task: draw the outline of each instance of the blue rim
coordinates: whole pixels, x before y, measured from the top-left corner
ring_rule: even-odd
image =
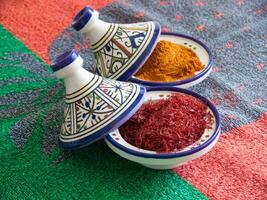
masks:
[[[86,7],[79,11],[77,15],[74,18],[72,23],[72,27],[77,31],[81,30],[88,22],[91,18],[94,11],[91,7],[87,6]]]
[[[124,81],[126,81],[140,69],[151,54],[155,47],[159,38],[161,29],[160,24],[157,22],[153,22],[155,26],[154,32],[152,37],[148,45],[141,55],[138,58],[131,66],[130,68],[117,78],[117,80]]]
[[[73,62],[79,55],[79,53],[74,49],[71,50],[66,52],[60,55],[52,61],[51,66],[51,67],[53,71],[54,72],[55,72],[65,67]]]
[[[122,145],[115,140],[109,135],[106,136],[106,138],[112,145],[125,152],[132,155],[140,157],[150,158],[154,158],[158,159],[165,158],[165,159],[172,158],[187,156],[195,153],[205,148],[211,144],[213,142],[220,132],[221,123],[220,121],[220,117],[219,113],[213,104],[208,100],[204,97],[196,93],[189,90],[174,87],[166,86],[167,87],[161,86],[157,86],[155,87],[147,88],[147,92],[152,91],[171,91],[183,93],[194,96],[195,97],[207,103],[207,104],[214,114],[215,118],[216,124],[215,130],[212,136],[204,143],[193,149],[188,150],[183,152],[172,153],[152,154],[136,151],[128,148]]]
[[[109,133],[113,130],[119,127],[124,123],[131,117],[133,116],[136,111],[140,108],[144,100],[145,95],[146,91],[146,87],[140,86],[140,91],[138,96],[132,105],[118,117],[113,121],[106,126],[101,129],[93,134],[81,139],[71,142],[63,142],[59,140],[60,146],[65,149],[72,149],[72,150],[81,148],[90,144],[100,139],[105,135]]]
[[[163,32],[165,33],[161,33],[161,35],[168,35],[186,38],[192,40],[197,43],[201,45],[207,52],[209,56],[209,62],[205,69],[198,74],[193,77],[187,79],[171,82],[164,82],[146,81],[142,80],[132,77],[129,80],[132,82],[140,84],[147,86],[177,86],[186,84],[194,81],[201,78],[203,76],[207,73],[208,73],[211,68],[213,63],[213,59],[212,50],[206,45],[204,43],[197,39],[183,34],[167,32]]]

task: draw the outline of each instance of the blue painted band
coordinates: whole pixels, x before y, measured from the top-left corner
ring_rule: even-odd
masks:
[[[88,22],[91,18],[93,14],[94,10],[90,7],[86,6],[86,7],[79,11],[77,15],[74,18],[72,23],[72,27],[77,31],[81,30]]]
[[[202,96],[196,93],[189,90],[168,86],[165,87],[161,86],[154,86],[156,87],[151,87],[147,88],[147,92],[152,91],[170,91],[183,93],[194,96],[195,97],[205,102],[212,111],[214,113],[216,126],[213,134],[207,141],[195,148],[183,152],[171,153],[150,154],[130,149],[126,147],[119,143],[115,140],[109,135],[106,136],[106,139],[114,146],[122,151],[135,156],[148,158],[163,159],[174,158],[186,156],[193,154],[205,148],[211,144],[216,138],[220,132],[221,126],[220,117],[219,113],[215,107],[209,100]]]
[[[182,34],[177,33],[165,32],[160,34],[163,35],[168,35],[186,38],[192,40],[197,43],[201,45],[207,52],[209,56],[209,62],[203,71],[202,71],[193,77],[187,79],[175,81],[173,82],[164,82],[146,81],[142,80],[132,77],[129,80],[129,81],[147,86],[177,86],[186,84],[194,81],[201,78],[203,76],[207,73],[208,73],[211,68],[213,64],[213,59],[212,50],[205,44],[199,40],[195,38]]]
[[[73,62],[79,55],[79,53],[74,49],[71,50],[66,52],[60,55],[55,59],[52,61],[51,66],[52,70],[55,72],[65,67]]]

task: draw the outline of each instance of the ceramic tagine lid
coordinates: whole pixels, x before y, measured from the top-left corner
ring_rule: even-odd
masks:
[[[144,97],[146,91],[144,87],[133,83],[128,83],[107,79],[89,72],[82,67],[83,63],[83,60],[76,50],[72,50],[57,57],[52,63],[51,67],[57,77],[64,80],[66,90],[64,114],[64,122],[63,122],[60,134],[60,142],[62,147],[66,149],[75,149],[92,143],[111,131],[117,128],[129,119],[139,108],[142,104]]]
[[[160,34],[160,27],[159,23],[150,21],[151,22],[147,22],[128,24],[119,24],[107,23],[99,19],[98,18],[98,12],[89,7],[84,7],[76,16],[73,21],[72,26],[75,30],[83,34],[90,42],[94,54],[97,72],[104,77],[125,81],[137,72],[139,68],[143,65],[150,55],[155,47]]]

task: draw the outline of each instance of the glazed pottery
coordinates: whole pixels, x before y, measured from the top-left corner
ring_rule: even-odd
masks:
[[[189,48],[196,53],[196,54],[204,65],[204,68],[200,71],[196,72],[194,76],[189,78],[184,79],[171,82],[159,82],[143,80],[139,79],[134,76],[130,78],[130,81],[141,84],[147,86],[175,86],[181,88],[188,88],[193,86],[201,82],[208,77],[212,69],[213,59],[212,53],[208,46],[199,40],[194,38],[190,36],[185,35],[176,33],[172,33],[164,32],[166,33],[161,33],[159,40],[164,40],[172,42]]]
[[[156,22],[147,22],[128,24],[117,24],[104,22],[98,18],[98,12],[89,7],[84,7],[76,16],[73,21],[72,26],[75,30],[84,35],[89,41],[94,54],[97,72],[104,77],[125,81],[138,71],[138,69],[142,66],[154,49],[160,34],[160,25]]]
[[[75,49],[59,56],[53,61],[51,66],[57,77],[64,80],[66,90],[64,116],[64,122],[63,122],[60,134],[60,142],[63,148],[70,149],[78,148],[89,144],[95,141],[111,131],[117,128],[130,118],[142,104],[146,89],[143,87],[133,83],[128,83],[107,79],[89,72],[82,67],[84,61]]]
[[[200,139],[191,145],[179,151],[170,153],[158,153],[154,151],[151,151],[138,148],[126,142],[122,137],[118,129],[112,132],[105,137],[105,140],[108,146],[117,154],[129,160],[133,161],[150,168],[157,169],[171,169],[177,167],[206,153],[215,145],[219,138],[220,128],[220,119],[219,114],[217,110],[213,104],[205,98],[191,91],[174,87],[164,87],[156,86],[148,88],[146,94],[145,101],[151,100],[155,100],[167,98],[173,93],[183,93],[191,95],[199,99],[204,102],[208,105],[208,111],[212,114],[214,121],[210,129],[206,129],[203,133]]]

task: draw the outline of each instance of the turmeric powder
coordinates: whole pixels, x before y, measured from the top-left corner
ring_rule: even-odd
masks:
[[[191,77],[195,75],[195,72],[202,70],[204,66],[196,54],[189,48],[167,41],[162,40],[158,42],[156,47],[154,51],[144,65],[135,75],[139,79],[151,81],[168,82],[175,81]]]

